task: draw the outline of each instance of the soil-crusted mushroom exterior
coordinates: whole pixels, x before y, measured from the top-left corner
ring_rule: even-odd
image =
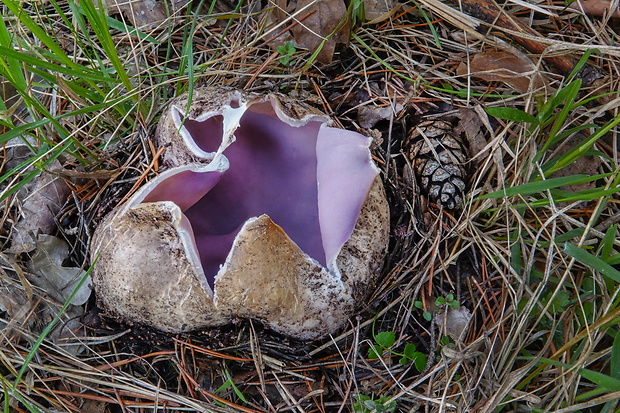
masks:
[[[91,275],[100,305],[109,313],[129,323],[148,325],[167,332],[182,332],[223,325],[237,317],[258,319],[275,331],[301,339],[315,339],[338,331],[367,297],[375,282],[387,249],[389,217],[385,193],[369,151],[370,139],[358,133],[331,127],[327,116],[304,104],[279,95],[258,95],[225,88],[206,88],[195,90],[188,108],[188,95],[173,100],[163,115],[156,133],[156,145],[165,147],[162,172],[106,217],[96,230],[91,241],[91,258],[96,261]]]

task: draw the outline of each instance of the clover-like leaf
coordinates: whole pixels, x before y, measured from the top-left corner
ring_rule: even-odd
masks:
[[[394,332],[390,331],[384,331],[386,332],[381,332],[375,335],[374,338],[378,345],[382,346],[385,349],[387,349],[394,345],[396,339],[395,334]]]

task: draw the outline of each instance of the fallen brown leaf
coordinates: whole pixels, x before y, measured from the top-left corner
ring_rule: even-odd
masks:
[[[522,21],[510,14],[503,8],[499,6],[495,0],[461,0],[463,11],[485,22],[495,26],[522,33],[526,36],[524,38],[513,34],[512,39],[530,52],[536,55],[543,55],[548,46],[534,39],[542,37],[542,35]],[[574,69],[576,62],[572,57],[563,55],[557,56],[553,54],[549,54],[544,59],[564,74],[568,74]]]
[[[549,83],[544,75],[539,71],[534,63],[525,54],[517,55],[501,50],[495,51],[487,51],[476,53],[468,64],[463,61],[457,68],[457,74],[462,76],[469,74],[487,81],[500,81],[507,84],[520,93],[528,92],[531,82],[534,89],[538,89],[542,87],[547,87]]]
[[[437,323],[444,333],[456,341],[462,341],[472,318],[471,312],[465,306],[461,306],[455,309],[449,307],[442,317],[437,317]]]
[[[612,1],[606,0],[587,0],[583,1],[576,1],[572,3],[567,7],[577,10],[582,11],[587,14],[596,16],[600,17],[607,16],[615,18],[620,18],[620,9],[616,8],[614,9],[610,6],[612,6]]]
[[[318,62],[326,64],[331,62],[334,51],[337,44],[348,42],[350,29],[351,24],[347,16],[347,8],[343,0],[299,0],[295,9],[295,12],[302,10],[301,14],[311,13],[308,17],[294,26],[291,31],[297,44],[312,51],[317,50],[321,45],[324,39],[327,39],[323,45],[317,57]]]
[[[464,108],[459,109],[460,120],[454,130],[454,132],[459,136],[464,135],[466,141],[469,148],[469,153],[473,160],[477,162],[489,155],[487,147],[488,142],[485,136],[485,132],[483,122],[475,110]]]
[[[396,114],[403,109],[403,105],[398,103],[395,107],[387,106],[378,107],[365,105],[360,107],[357,114],[357,121],[362,128],[372,128],[377,123],[382,120],[390,120],[394,118]]]
[[[107,10],[108,14],[121,14],[134,26],[138,28],[146,28],[158,25],[171,15],[183,9],[189,2],[189,0],[168,0],[164,1],[160,0],[103,0],[103,3]],[[93,0],[96,6],[99,1]]]
[[[393,0],[364,0],[364,4],[365,20],[370,24],[375,24],[380,22],[386,20],[393,15],[396,10],[401,6]]]
[[[36,251],[32,256],[31,260],[27,265],[32,274],[30,281],[41,288],[53,298],[62,303],[66,301],[84,276],[86,272],[78,267],[66,267],[62,265],[64,260],[70,255],[70,247],[65,241],[52,235],[41,234],[37,236],[36,245]],[[88,299],[91,293],[90,277],[88,281],[82,284],[71,300],[71,304],[76,305],[83,305]]]
[[[34,181],[30,193],[26,193],[27,187],[19,192],[18,197],[23,197],[21,212],[22,216],[13,227],[11,248],[5,251],[11,253],[20,253],[32,251],[36,246],[36,234],[49,234],[56,228],[54,219],[66,201],[71,191],[63,179],[43,171]],[[56,161],[50,167],[50,171],[57,171],[61,169],[60,163]]]

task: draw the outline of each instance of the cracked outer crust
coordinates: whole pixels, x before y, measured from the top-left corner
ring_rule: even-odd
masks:
[[[182,212],[171,201],[136,205],[123,214],[113,213],[105,219],[97,229],[92,240],[93,252],[91,260],[98,258],[91,275],[99,303],[108,313],[131,324],[150,325],[165,332],[180,332],[194,330],[203,326],[216,326],[226,324],[230,319],[221,312],[216,311],[211,298],[206,292],[194,267],[189,261],[176,228]]]
[[[226,324],[235,316],[258,319],[276,331],[302,339],[315,339],[334,332],[344,326],[355,310],[368,296],[375,284],[387,249],[389,229],[389,210],[381,178],[376,177],[363,204],[351,236],[344,244],[333,262],[325,268],[299,249],[283,230],[266,215],[249,219],[237,236],[226,261],[216,276],[213,299],[202,269],[190,262],[179,227],[183,215],[174,202],[165,201],[118,207],[96,230],[91,243],[91,260],[100,255],[92,273],[92,277],[100,304],[111,314],[131,324],[145,324],[167,332],[191,331]],[[190,109],[192,116],[199,117],[206,110],[213,113],[236,100],[239,105],[270,99],[284,117],[293,121],[311,118],[328,119],[325,115],[278,95],[258,96],[226,89],[206,89],[195,96]],[[157,131],[158,144],[168,146],[164,163],[169,167],[199,162],[203,164],[212,161],[207,157],[200,157],[188,150],[168,111]],[[179,107],[186,107],[186,98],[180,97],[172,102]]]
[[[166,332],[183,332],[224,325],[233,317],[246,317],[258,319],[276,331],[303,339],[315,339],[335,331],[342,327],[355,310],[355,303],[361,303],[371,290],[381,267],[387,244],[388,230],[388,208],[382,183],[377,178],[362,209],[352,236],[345,244],[337,258],[342,280],[305,256],[283,231],[266,216],[262,216],[247,224],[238,236],[230,258],[218,275],[215,286],[217,307],[199,279],[205,275],[197,273],[185,254],[175,225],[181,211],[171,202],[140,204],[121,214],[111,214],[96,231],[93,244],[100,253],[99,260],[107,265],[95,265],[92,276],[100,305],[113,315],[131,324],[149,325]]]

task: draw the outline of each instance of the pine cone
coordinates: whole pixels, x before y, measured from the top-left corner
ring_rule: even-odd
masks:
[[[463,195],[466,187],[465,178],[467,172],[465,167],[466,159],[466,150],[459,137],[454,134],[452,125],[447,122],[439,120],[440,121],[425,121],[411,129],[409,140],[412,146],[410,155],[422,191],[427,194],[430,200],[438,205],[450,210],[457,208],[463,202]]]

